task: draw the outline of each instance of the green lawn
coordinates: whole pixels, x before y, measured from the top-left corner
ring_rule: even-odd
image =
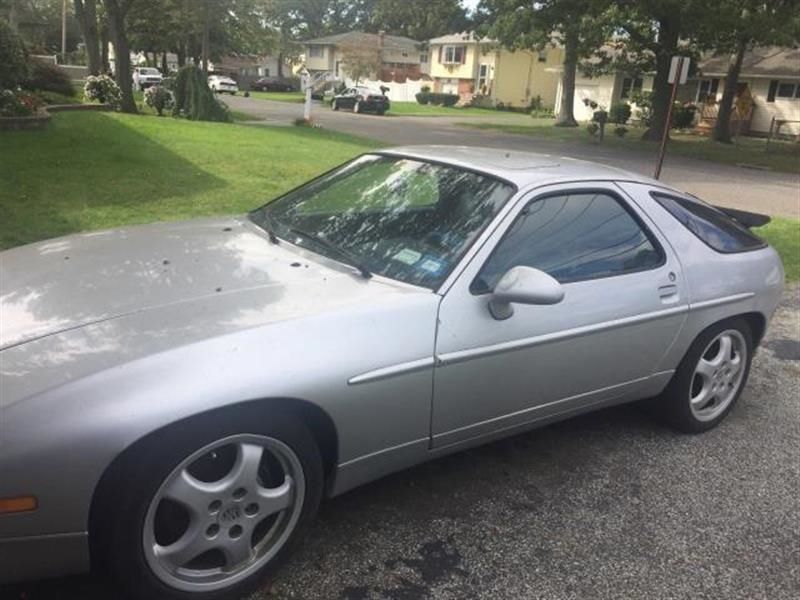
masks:
[[[764,139],[749,137],[739,137],[735,144],[721,144],[699,135],[691,133],[672,132],[667,153],[693,158],[703,159],[722,163],[772,169],[778,171],[794,173],[800,172],[800,144],[789,142],[773,142],[768,153]],[[585,125],[575,128],[554,127],[552,119],[531,119],[526,123],[459,123],[464,126],[534,136],[555,141],[575,142],[599,146],[598,140],[587,133]],[[644,129],[630,126],[624,139],[613,134],[614,125],[608,125],[603,145],[610,147],[627,149],[632,151],[656,153],[659,145],[654,142],[645,142],[640,139]]]
[[[305,100],[305,96],[303,92],[269,92],[251,91],[249,96],[256,99],[267,100],[296,103],[303,103]]]
[[[756,234],[768,241],[780,254],[783,262],[787,281],[800,281],[800,220],[781,218],[773,218],[772,222],[765,226],[754,230]]]
[[[398,116],[448,116],[461,117],[484,116],[517,116],[516,113],[498,111],[493,109],[450,107],[431,105],[422,105],[416,102],[392,102],[388,114]]]
[[[112,113],[58,113],[45,131],[3,132],[0,136],[0,249],[60,235],[127,224],[242,212],[251,209],[312,177],[370,148],[370,142],[314,128],[255,127],[232,124],[203,123],[144,115],[135,116]]]

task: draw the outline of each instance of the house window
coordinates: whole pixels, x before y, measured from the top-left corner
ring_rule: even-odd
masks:
[[[324,47],[322,46],[313,45],[309,47],[309,58],[320,58],[324,56]]]
[[[463,46],[444,46],[442,50],[440,62],[444,64],[461,64],[465,62],[465,52],[466,48]]]
[[[643,82],[641,78],[631,78],[627,77],[623,79],[620,97],[622,99],[628,99],[635,94],[641,93],[643,85]]]
[[[767,102],[774,103],[776,98],[800,98],[800,84],[796,84],[791,82],[782,82],[778,80],[770,80],[767,97]]]
[[[429,57],[427,53],[424,53],[420,54],[420,63],[423,64],[427,64],[429,59]]]
[[[538,56],[537,60],[541,63],[545,63],[547,60],[547,50],[543,50],[538,52]]]
[[[698,82],[697,98],[696,99],[697,102],[706,102],[710,100],[716,100],[720,80],[717,77],[712,79],[703,79]]]

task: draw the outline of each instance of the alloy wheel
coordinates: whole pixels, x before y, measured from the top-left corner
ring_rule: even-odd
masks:
[[[690,385],[690,406],[693,416],[700,421],[711,421],[725,411],[738,394],[743,380],[747,358],[747,345],[743,336],[738,330],[730,329],[719,333],[706,347],[696,364]]]
[[[230,586],[247,577],[270,561],[287,541],[299,519],[305,495],[305,480],[302,466],[295,452],[280,440],[264,436],[241,434],[219,440],[200,449],[179,463],[164,480],[151,501],[145,518],[143,540],[145,558],[153,573],[164,583],[173,588],[186,591],[212,591]]]

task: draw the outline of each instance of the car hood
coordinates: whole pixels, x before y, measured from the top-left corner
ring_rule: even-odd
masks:
[[[0,253],[0,350],[71,329],[161,307],[173,307],[207,297],[226,296],[230,302],[230,294],[257,293],[260,288],[279,288],[269,295],[279,299],[288,288],[305,290],[310,294],[324,283],[327,294],[335,289],[338,295],[360,296],[352,293],[365,283],[346,269],[309,260],[297,249],[285,244],[276,245],[269,242],[265,234],[245,217],[205,219],[185,222],[157,224],[75,235],[20,247]],[[292,313],[286,306],[281,314]]]

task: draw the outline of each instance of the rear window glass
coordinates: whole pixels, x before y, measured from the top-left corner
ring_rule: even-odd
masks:
[[[732,253],[762,248],[767,244],[731,217],[711,206],[699,201],[658,193],[652,193],[653,197],[671,214],[696,236],[713,249],[722,253]]]

